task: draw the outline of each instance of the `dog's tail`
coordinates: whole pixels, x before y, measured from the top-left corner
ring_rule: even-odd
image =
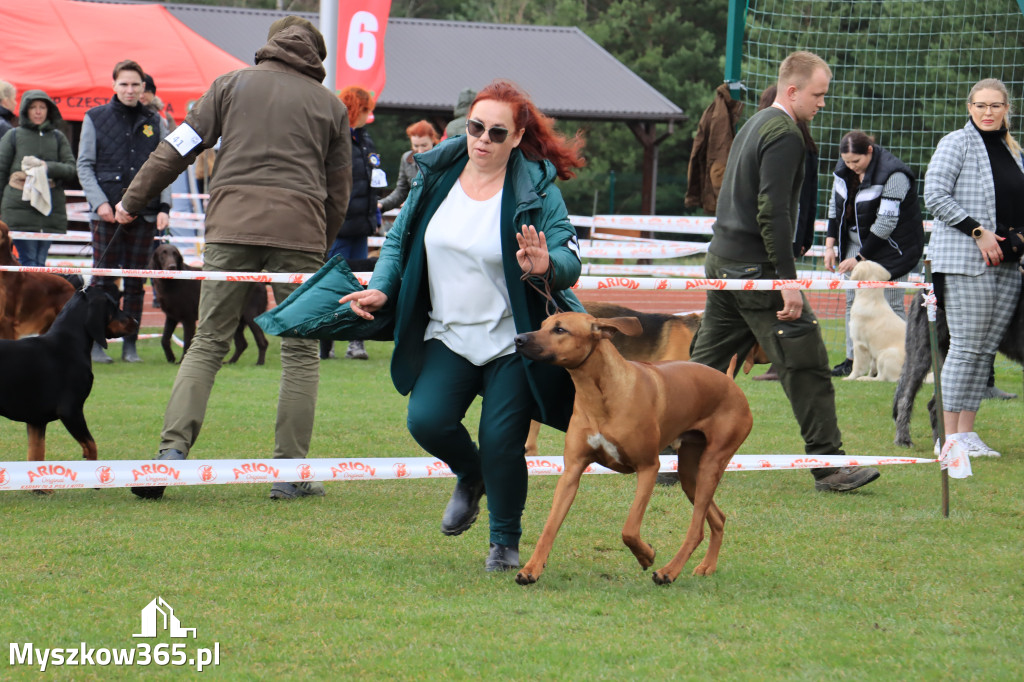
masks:
[[[735,379],[737,375],[738,355],[734,354],[726,371],[726,373],[730,378]]]

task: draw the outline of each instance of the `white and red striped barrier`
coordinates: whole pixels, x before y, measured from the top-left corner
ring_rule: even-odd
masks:
[[[635,290],[729,290],[740,291],[797,289],[812,290],[837,290],[871,288],[930,289],[932,285],[924,282],[859,281],[850,280],[807,278],[792,280],[773,279],[769,280],[673,278],[605,277],[583,276],[573,285],[573,290],[599,290],[612,289]],[[111,277],[134,277],[164,279],[176,279],[300,284],[311,277],[313,273],[288,273],[144,270],[115,268],[0,266],[0,271],[50,273],[54,274]],[[364,286],[372,273],[353,273]]]
[[[454,475],[445,463],[430,457],[405,458],[235,459],[203,460],[128,460],[0,462],[0,490],[43,490],[255,483],[450,478]],[[873,466],[903,464],[934,464],[940,460],[908,457],[873,457],[786,455],[735,455],[726,471],[761,471],[853,466]],[[560,475],[564,467],[562,456],[525,458],[530,475]],[[660,471],[669,472],[677,470],[676,456],[662,456]],[[612,470],[593,464],[584,473],[589,474],[611,474]]]

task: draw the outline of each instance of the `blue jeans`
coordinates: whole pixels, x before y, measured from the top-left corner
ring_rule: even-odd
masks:
[[[341,255],[346,259],[366,259],[368,256],[368,237],[337,237],[330,249],[327,256],[328,260],[336,255]]]
[[[50,248],[51,242],[47,240],[27,240],[17,239],[12,241],[18,252],[18,258],[22,266],[42,267],[46,265],[46,259]]]

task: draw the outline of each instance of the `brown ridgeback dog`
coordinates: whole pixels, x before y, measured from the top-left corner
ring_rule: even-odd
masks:
[[[610,340],[616,332],[634,336],[642,332],[637,318],[598,319],[583,313],[563,313],[548,317],[538,331],[516,336],[517,351],[530,359],[567,368],[576,387],[574,410],[565,439],[564,470],[557,484],[552,508],[532,556],[515,578],[521,585],[535,583],[543,571],[555,537],[574,499],[583,471],[594,462],[620,473],[638,473],[636,494],[621,536],[644,570],[653,565],[655,550],[640,538],[640,527],[660,466],[659,453],[670,444],[678,456],[678,479],[695,509],[681,549],[667,565],[653,574],[655,584],[671,584],[704,537],[705,519],[711,531],[708,552],[693,574],[706,576],[714,572],[723,538],[725,517],[712,498],[727,465],[752,428],[753,419],[745,395],[728,375],[692,362],[641,363],[624,360]]]
[[[645,362],[685,361],[690,359],[689,351],[694,336],[701,324],[702,312],[682,314],[646,313],[609,303],[585,302],[584,307],[587,313],[597,318],[636,317],[640,322],[643,332],[637,336],[615,335],[611,341],[626,360]],[[755,364],[770,364],[769,360],[759,345],[755,344],[743,363],[743,372],[749,374]],[[532,422],[525,446],[527,457],[539,456],[538,439],[541,424],[537,422]],[[674,480],[667,480],[667,473],[659,482],[665,484],[674,484]]]

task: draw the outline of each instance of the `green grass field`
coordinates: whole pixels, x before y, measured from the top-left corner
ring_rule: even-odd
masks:
[[[159,595],[172,605],[183,626],[197,628],[198,638],[185,640],[188,650],[219,645],[220,664],[201,673],[208,679],[527,679],[1010,680],[1024,677],[1024,616],[1021,401],[984,403],[977,429],[1004,457],[974,462],[974,477],[951,483],[951,517],[940,514],[940,474],[936,465],[886,466],[879,481],[846,495],[816,493],[806,471],[727,473],[715,498],[729,519],[718,573],[708,578],[691,577],[692,562],[672,587],[656,587],[618,539],[635,487],[633,476],[587,476],[539,584],[520,588],[510,575],[482,571],[487,548],[486,513],[460,538],[440,535],[440,515],[451,491],[451,479],[328,483],[326,497],[272,503],[268,484],[195,486],[170,490],[160,502],[139,501],[125,489],[64,491],[46,497],[24,492],[0,492],[0,640],[21,646],[134,648],[142,608]],[[389,344],[368,343],[370,362],[336,360],[323,363],[312,457],[422,456],[405,429],[405,399],[395,392],[388,376]],[[153,457],[174,372],[154,340],[140,343],[144,364],[100,366],[86,412],[103,460]],[[255,367],[254,349],[220,374],[194,458],[269,457],[280,363],[274,339],[267,367]],[[924,392],[919,398],[910,452],[892,446],[891,384],[836,381],[839,418],[850,454],[931,456]],[[755,413],[755,427],[742,453],[800,453],[799,432],[778,384],[740,378]],[[645,520],[645,537],[658,551],[657,566],[678,549],[692,509],[678,488],[657,488]],[[521,551],[528,557],[548,511],[555,478],[532,477]],[[49,667],[53,679],[127,679],[143,668]],[[2,460],[23,460],[26,446],[23,424],[1,422]],[[57,422],[49,427],[48,460],[78,459],[80,449]],[[4,680],[37,679],[39,666],[11,665],[8,657],[0,670]],[[1000,362],[998,383],[1007,390],[1020,390],[1020,369]],[[150,678],[196,678],[188,667],[148,666]],[[541,454],[561,454],[560,433],[542,431]]]

